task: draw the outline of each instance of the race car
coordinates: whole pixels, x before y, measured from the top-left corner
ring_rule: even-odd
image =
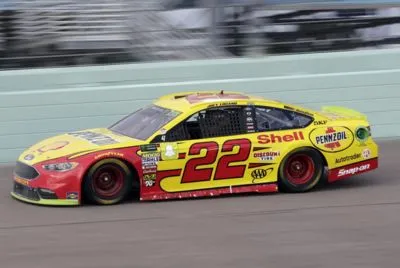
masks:
[[[255,192],[260,193],[283,192],[294,193],[311,191],[320,182],[329,183],[378,168],[378,147],[372,137],[370,125],[366,115],[346,107],[328,106],[314,110],[239,92],[209,91],[185,92],[165,95],[108,127],[74,131],[43,140],[24,151],[18,158],[14,171],[12,196],[21,201],[45,205],[79,205],[90,203],[97,205],[109,205],[121,203],[129,198],[136,198],[140,201],[203,197]]]

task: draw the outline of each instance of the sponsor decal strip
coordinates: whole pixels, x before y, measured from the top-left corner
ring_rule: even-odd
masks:
[[[331,182],[343,179],[352,176],[367,172],[377,168],[378,166],[378,158],[374,158],[372,159],[356,163],[349,165],[343,166],[339,168],[333,169],[329,171],[328,181]]]
[[[161,153],[153,150],[155,148],[144,148],[147,149],[151,149],[149,150],[144,152],[141,157],[142,167],[143,176],[143,180],[145,187],[152,187],[156,185],[156,181],[157,165],[161,158]]]

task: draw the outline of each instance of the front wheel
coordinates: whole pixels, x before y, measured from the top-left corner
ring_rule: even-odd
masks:
[[[133,180],[132,173],[128,166],[122,161],[115,159],[105,159],[98,162],[92,167],[90,169],[84,181],[84,192],[85,196],[90,202],[102,205],[111,205],[116,204],[124,200],[132,190],[132,184]]]
[[[310,190],[314,188],[322,178],[324,169],[324,164],[322,159],[319,153],[312,149],[306,148],[302,148],[294,151],[284,158],[280,167],[279,172],[279,184],[280,188],[284,191],[291,192],[305,192]]]

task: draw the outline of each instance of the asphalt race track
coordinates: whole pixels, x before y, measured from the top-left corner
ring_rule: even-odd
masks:
[[[275,194],[141,203],[130,203],[108,207],[91,206],[66,208],[40,207],[19,202],[9,197],[11,169],[2,169],[0,175],[0,268],[40,267],[45,268],[95,268],[152,268],[169,267],[173,268],[222,267],[239,268],[258,267],[262,268],[317,267],[358,267],[363,268],[398,267],[400,263],[400,162],[398,158],[400,142],[386,141],[380,143],[380,169],[372,173],[355,177],[306,194]]]

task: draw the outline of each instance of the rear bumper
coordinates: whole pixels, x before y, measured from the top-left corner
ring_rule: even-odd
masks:
[[[328,182],[332,182],[340,180],[356,175],[372,171],[378,168],[378,157],[374,158],[359,162],[351,164],[337,168],[329,170],[328,177]]]

